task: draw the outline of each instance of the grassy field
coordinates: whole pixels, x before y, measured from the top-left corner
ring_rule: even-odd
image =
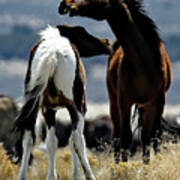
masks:
[[[122,162],[117,165],[114,163],[112,154],[107,153],[99,154],[94,154],[88,151],[88,157],[92,168],[97,180],[180,180],[180,144],[168,144],[164,144],[160,155],[155,155],[151,151],[151,161],[149,165],[144,165],[142,162],[140,153],[134,157],[127,163],[122,163]],[[45,180],[46,175],[48,166],[47,165],[47,154],[35,148],[34,153],[35,159],[32,166],[29,169],[28,180]],[[57,157],[56,165],[57,171],[57,175],[59,180],[71,180],[71,154],[69,148],[65,148],[57,151]],[[17,176],[19,167],[11,163],[8,159],[2,147],[0,147],[0,180],[15,180]],[[84,179],[83,173],[81,179]]]

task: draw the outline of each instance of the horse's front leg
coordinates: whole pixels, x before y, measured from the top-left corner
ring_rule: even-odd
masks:
[[[118,106],[120,122],[120,140],[122,151],[122,161],[124,162],[128,161],[128,152],[130,149],[130,148],[132,141],[132,133],[130,123],[130,117],[131,105],[127,99],[127,98],[124,94],[120,93],[118,95]]]
[[[149,163],[150,159],[150,151],[149,149],[150,145],[152,139],[153,141],[153,145],[155,152],[159,152],[159,150],[158,148],[161,137],[161,118],[163,111],[165,100],[165,92],[161,92],[150,102],[144,107],[144,113],[142,125],[143,126],[142,133],[143,152],[143,160],[145,164]]]
[[[117,103],[117,98],[116,94],[115,94],[110,91],[107,92],[109,92],[110,108],[110,114],[113,125],[113,142],[114,154],[114,158],[116,163],[119,163],[120,159],[120,124],[119,113]]]

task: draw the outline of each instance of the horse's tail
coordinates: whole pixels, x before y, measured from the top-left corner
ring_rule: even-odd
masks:
[[[13,161],[15,156],[16,160],[12,162],[14,162],[16,163],[21,161],[22,157],[23,150],[22,145],[23,138],[25,130],[31,131],[32,133],[33,140],[35,140],[34,129],[34,123],[35,123],[39,108],[40,97],[39,92],[41,91],[42,87],[43,86],[37,86],[32,92],[28,93],[26,100],[14,122],[12,130],[8,137],[4,143],[4,146],[7,151],[7,153]]]
[[[9,141],[8,145],[10,142],[8,153],[10,156],[14,156],[18,158],[18,161],[20,161],[22,157],[22,142],[25,130],[31,131],[33,139],[34,141],[35,139],[35,124],[39,109],[41,103],[43,99],[43,94],[45,90],[47,87],[49,81],[52,77],[55,71],[55,70],[59,56],[58,55],[59,52],[53,50],[55,49],[48,47],[46,40],[45,40],[41,42],[41,43],[34,54],[30,68],[30,77],[25,89],[25,102],[21,109],[19,114],[15,120],[13,127],[12,133],[12,137],[7,141]],[[45,43],[46,47],[42,44]]]
[[[136,153],[138,149],[141,144],[141,134],[142,124],[143,112],[142,108],[139,108],[137,104],[135,106],[134,104],[133,112],[131,120],[132,130],[133,134],[133,138],[130,150],[131,154],[131,156],[135,155],[135,153]]]

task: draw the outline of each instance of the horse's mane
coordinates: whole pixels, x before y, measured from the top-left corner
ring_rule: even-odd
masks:
[[[146,41],[154,51],[156,48],[156,50],[159,49],[159,44],[161,40],[160,35],[159,37],[158,29],[154,21],[148,16],[146,11],[144,9],[143,0],[124,0],[124,3],[127,4],[128,7],[131,13],[133,19],[136,24],[141,32],[143,36]]]

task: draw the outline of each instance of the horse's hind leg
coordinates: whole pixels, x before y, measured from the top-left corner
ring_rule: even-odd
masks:
[[[28,167],[31,153],[32,151],[33,145],[33,141],[32,132],[29,130],[25,130],[23,138],[22,147],[23,145],[23,153],[21,165],[19,174],[18,179],[19,180],[26,180]]]
[[[72,141],[72,135],[70,138],[70,146],[72,154],[72,163],[73,161],[72,168],[72,176],[74,180],[82,179],[81,178],[81,174],[80,176],[79,170],[80,164],[78,156],[74,147],[74,145]]]
[[[20,170],[18,178],[18,180],[25,180],[27,176],[27,172],[30,160],[31,152],[32,152],[33,144],[35,140],[35,124],[39,107],[39,101],[38,99],[35,103],[35,98],[34,100],[33,98],[28,101],[27,99],[27,101],[23,107],[20,114],[16,120],[15,125],[16,129],[17,127],[19,132],[20,130],[23,136],[22,145],[23,151],[22,151],[23,153]],[[31,107],[31,111],[29,114],[29,110]]]
[[[144,108],[144,114],[142,124],[143,128],[142,129],[142,134],[143,152],[143,159],[144,163],[149,163],[150,153],[149,147],[151,142],[151,139],[153,139],[153,145],[156,152],[159,142],[161,134],[161,116],[162,116],[165,99],[165,95],[164,93],[160,93],[151,103],[147,104]]]
[[[86,147],[83,133],[84,127],[84,120],[81,114],[77,109],[75,104],[74,103],[68,107],[68,110],[70,114],[72,121],[72,133],[70,139],[70,146],[72,151],[73,159],[73,179],[78,180],[76,179],[81,179],[78,172],[78,169],[77,164],[78,166],[77,157],[78,157],[82,167],[87,180],[95,180],[95,178],[90,167],[86,153]]]
[[[55,133],[55,114],[56,112],[50,109],[44,108],[43,109],[43,114],[45,118],[48,128],[46,139],[46,144],[48,155],[48,174],[46,178],[48,180],[56,180],[57,178],[55,164],[55,156],[57,148],[58,141],[56,136]]]
[[[110,113],[113,125],[113,142],[114,154],[114,158],[116,163],[119,163],[120,159],[120,124],[119,113],[117,103],[117,96],[114,94],[109,92],[110,106]]]

